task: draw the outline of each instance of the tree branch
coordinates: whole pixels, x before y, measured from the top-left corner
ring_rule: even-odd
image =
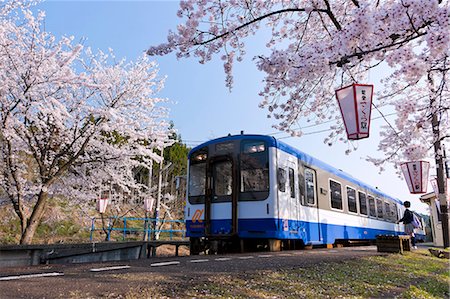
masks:
[[[378,47],[371,49],[354,53],[349,55],[343,56],[340,60],[331,62],[328,64],[332,65],[336,64],[339,68],[340,67],[350,62],[349,60],[350,58],[359,57],[363,57],[364,55],[372,53],[391,48],[396,46],[400,46],[427,34],[427,31],[419,33],[416,35],[413,34],[406,38],[400,41],[387,45],[382,45]]]
[[[235,28],[224,33],[202,42],[198,42],[192,41],[193,45],[195,46],[200,45],[204,45],[214,41],[225,37],[229,35],[234,31],[238,31],[252,24],[260,21],[271,16],[288,12],[305,12],[305,9],[301,8],[288,8],[286,9],[282,9],[277,11],[271,12],[265,15],[256,18]],[[330,17],[331,20],[336,27],[340,30],[340,25],[335,19],[331,19],[331,16],[333,16],[332,12],[327,9],[313,9],[312,11],[327,13]]]

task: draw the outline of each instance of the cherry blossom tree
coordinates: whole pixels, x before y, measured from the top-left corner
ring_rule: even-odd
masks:
[[[150,55],[165,55],[175,51],[178,58],[197,57],[200,63],[207,63],[214,56],[221,56],[226,76],[226,84],[230,89],[233,84],[233,64],[243,59],[246,53],[246,39],[262,30],[270,30],[271,34],[266,44],[271,54],[254,57],[258,69],[265,73],[264,86],[260,93],[261,99],[260,107],[267,109],[268,116],[276,120],[276,128],[295,136],[301,136],[303,120],[320,123],[331,122],[332,133],[324,141],[330,145],[339,140],[348,142],[344,136],[345,132],[334,95],[335,89],[354,82],[366,83],[369,72],[385,71],[390,70],[390,74],[383,80],[383,88],[379,88],[373,106],[384,116],[383,111],[396,111],[396,120],[382,128],[379,149],[384,156],[368,159],[382,169],[386,163],[392,163],[397,169],[399,161],[410,161],[434,156],[437,170],[441,209],[444,217],[443,224],[447,228],[444,239],[448,247],[448,221],[443,170],[443,156],[442,143],[449,140],[449,115],[450,99],[448,80],[449,65],[450,13],[448,0],[388,0],[384,1],[338,0],[308,0],[290,1],[236,0],[224,1],[188,0],[180,2],[178,16],[183,20],[175,32],[169,31],[167,43],[152,47],[146,52]]]
[[[0,188],[10,201],[21,223],[21,244],[29,244],[44,214],[49,199],[57,196],[81,203],[90,203],[100,196],[100,192],[112,184],[129,193],[133,190],[146,190],[146,186],[135,181],[133,170],[139,167],[151,167],[151,161],[159,161],[159,156],[153,153],[153,149],[163,147],[170,143],[165,100],[155,96],[163,86],[163,78],[159,78],[155,63],[144,55],[134,63],[116,59],[112,53],[95,53],[74,42],[72,37],[57,38],[43,29],[44,14],[33,15],[25,5],[12,1],[3,5],[0,16],[0,135]]]

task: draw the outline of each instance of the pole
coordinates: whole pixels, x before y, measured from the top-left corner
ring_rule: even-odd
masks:
[[[159,220],[159,216],[161,202],[162,184],[162,172],[164,156],[164,147],[162,147],[161,150],[161,160],[159,165],[158,180],[158,184],[157,201],[155,213],[155,230],[156,230]],[[155,240],[159,240],[159,232],[155,232]]]
[[[150,166],[148,169],[148,180],[147,184],[148,188],[147,197],[148,195],[148,199],[151,203],[151,200],[150,200],[152,196],[151,192],[152,182],[152,175],[153,161],[150,161]],[[148,233],[148,211],[144,204],[145,213],[144,218],[144,230],[143,241],[148,241],[149,238]]]

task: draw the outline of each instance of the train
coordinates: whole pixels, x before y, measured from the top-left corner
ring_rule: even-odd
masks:
[[[271,136],[242,134],[228,136],[208,141],[193,148],[188,155],[187,192],[185,210],[186,236],[190,239],[190,248],[192,256],[204,252],[212,254],[217,253],[262,250],[277,251],[285,249],[294,249],[317,245],[340,244],[375,240],[377,235],[397,235],[404,234],[403,224],[395,224],[404,212],[403,203],[341,170],[335,168]]]

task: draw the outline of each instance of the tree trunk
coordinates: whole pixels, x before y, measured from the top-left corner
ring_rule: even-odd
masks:
[[[22,234],[20,235],[24,234],[25,231],[27,226],[28,220],[27,214],[25,211],[23,204],[23,200],[20,195],[18,195],[18,199],[16,201],[11,195],[11,201],[13,205],[14,210],[20,221],[21,229],[20,233]]]
[[[440,140],[439,120],[437,115],[433,112],[432,118],[432,122],[433,132],[435,140],[434,146],[436,166],[437,177],[438,193],[438,198],[440,207],[443,238],[444,248],[450,247],[449,221],[448,212],[448,205],[446,195],[446,179],[444,171],[443,154],[443,149]]]
[[[434,81],[431,72],[428,72],[428,78],[429,84],[431,87],[430,91],[432,96],[430,99],[430,106],[432,110],[432,117],[431,122],[434,141],[434,148],[435,158],[437,177],[438,193],[438,197],[440,208],[444,248],[450,247],[449,221],[448,212],[448,205],[446,193],[446,180],[444,172],[444,166],[443,159],[445,155],[442,147],[441,142],[440,121],[441,121],[438,109],[436,109],[435,105],[436,98],[435,100],[436,91],[434,87]]]
[[[31,244],[32,240],[37,229],[40,223],[42,217],[45,211],[48,197],[48,193],[41,190],[39,194],[37,202],[30,217],[25,229],[22,234],[20,244]]]

